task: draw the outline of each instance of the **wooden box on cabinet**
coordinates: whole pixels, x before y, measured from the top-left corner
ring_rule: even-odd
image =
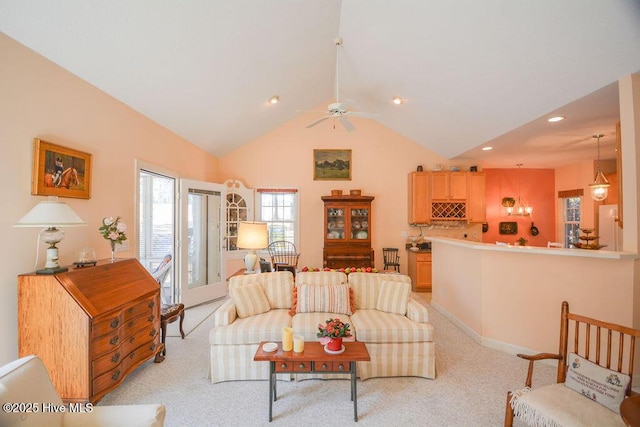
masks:
[[[131,371],[144,362],[155,357],[157,361],[162,361],[160,335],[160,289],[158,284],[137,260],[129,259],[115,262],[101,261],[94,267],[87,267],[53,275],[26,274],[18,276],[18,348],[20,357],[32,354],[39,356],[43,361],[58,393],[65,402],[97,402],[109,391],[117,387]]]
[[[431,292],[432,288],[432,254],[429,252],[416,252],[408,251],[408,274],[411,278],[413,291],[420,292]]]
[[[324,237],[323,266],[328,268],[357,267],[374,267],[374,252],[371,247],[372,215],[371,204],[375,197],[369,196],[345,196],[323,196],[324,208]]]

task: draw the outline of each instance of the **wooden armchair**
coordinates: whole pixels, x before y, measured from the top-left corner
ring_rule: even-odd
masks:
[[[300,254],[296,252],[296,248],[293,243],[286,241],[274,241],[268,246],[268,250],[271,260],[273,271],[278,271],[284,269],[289,270],[293,270],[293,274],[295,275],[295,271],[297,267],[298,261]]]
[[[512,427],[514,415],[530,425],[571,425],[624,426],[621,416],[614,410],[619,410],[620,403],[610,402],[606,397],[592,391],[582,384],[591,383],[581,370],[594,370],[598,372],[598,377],[604,376],[605,381],[594,386],[606,387],[609,397],[616,395],[619,399],[639,393],[631,392],[631,380],[626,385],[624,380],[620,383],[619,378],[633,377],[633,369],[636,337],[640,337],[640,330],[630,328],[570,313],[567,301],[562,302],[559,349],[558,354],[544,353],[533,355],[518,354],[517,356],[530,361],[524,389],[508,393],[507,397],[504,426]],[[532,381],[534,362],[546,359],[558,359],[557,383],[532,389]],[[614,383],[618,389],[614,390]]]

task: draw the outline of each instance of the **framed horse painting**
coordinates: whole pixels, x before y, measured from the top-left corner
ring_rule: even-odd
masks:
[[[47,142],[36,138],[34,142],[33,170],[32,175],[32,194],[40,195],[90,199],[91,171],[91,154]]]

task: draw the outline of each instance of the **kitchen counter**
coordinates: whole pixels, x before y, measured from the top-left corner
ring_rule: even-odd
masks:
[[[563,249],[523,246],[506,246],[445,238],[432,237],[432,306],[448,318],[480,344],[513,353],[557,352],[557,334],[561,303],[566,299],[572,309],[587,316],[633,327],[640,327],[640,281],[635,279],[639,256],[635,253],[598,250]]]

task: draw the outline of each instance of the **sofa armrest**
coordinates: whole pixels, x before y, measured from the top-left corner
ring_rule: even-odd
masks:
[[[234,322],[237,317],[237,313],[235,305],[231,299],[229,299],[218,308],[214,313],[214,322],[215,326],[223,326],[228,325]]]
[[[418,323],[428,323],[428,313],[427,308],[412,298],[410,298],[407,307],[407,312],[406,316],[411,320]]]
[[[163,404],[139,404],[137,405],[92,406],[91,412],[68,412],[64,413],[63,427],[100,426],[121,426],[144,427],[160,427],[164,426],[166,410]]]

